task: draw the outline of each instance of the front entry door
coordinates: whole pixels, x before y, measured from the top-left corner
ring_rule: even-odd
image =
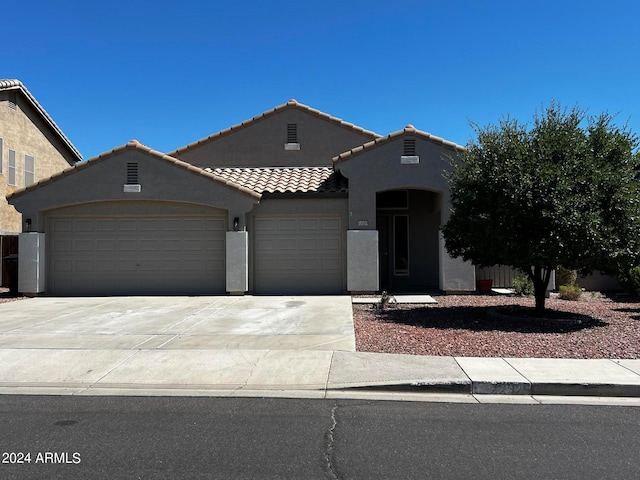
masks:
[[[380,288],[387,291],[400,288],[407,288],[407,280],[409,273],[409,237],[408,233],[409,217],[407,214],[381,214],[377,216],[377,226],[379,234],[379,254],[380,276]]]

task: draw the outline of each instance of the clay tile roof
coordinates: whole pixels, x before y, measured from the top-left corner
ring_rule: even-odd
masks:
[[[301,110],[338,125],[374,139],[381,137],[374,132],[366,130],[351,123],[346,122],[339,118],[330,115],[300,103],[294,99],[290,99],[289,101],[250,119],[213,134],[176,150],[167,154],[175,157],[184,152],[216,140],[229,134],[238,131],[288,108],[295,108]]]
[[[49,115],[30,92],[22,82],[16,79],[0,79],[0,91],[16,90],[21,92],[25,98],[29,101],[34,108],[62,141],[76,158],[75,162],[78,162],[82,160],[82,155],[70,141]]]
[[[425,132],[416,129],[413,125],[409,124],[401,130],[392,133],[386,136],[379,137],[369,142],[333,157],[332,162],[333,160],[334,165],[340,163],[364,152],[377,147],[380,145],[396,139],[408,134],[417,137],[460,151],[466,151],[465,147]]]
[[[174,164],[197,175],[201,175],[228,187],[258,199],[262,198],[260,193],[234,182],[231,180],[194,166],[190,164],[164,154],[148,147],[135,140],[131,140],[126,144],[83,162],[79,163],[27,187],[19,189],[7,196],[7,199],[20,196],[31,191],[39,188],[82,169],[89,167],[123,151],[133,149],[142,151],[157,158]]]
[[[347,181],[339,172],[335,172],[332,167],[271,167],[267,168],[257,167],[249,168],[209,168],[205,170],[261,194],[266,193],[340,193],[348,191]]]

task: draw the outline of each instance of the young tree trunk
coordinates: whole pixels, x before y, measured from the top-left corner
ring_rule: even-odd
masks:
[[[550,279],[551,269],[538,266],[533,266],[528,272],[529,275],[533,283],[534,287],[535,307],[536,315],[540,316],[544,316],[545,310],[546,293]]]

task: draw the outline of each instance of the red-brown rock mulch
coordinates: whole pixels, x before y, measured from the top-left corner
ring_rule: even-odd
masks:
[[[438,305],[399,305],[379,311],[368,305],[353,305],[353,311],[357,351],[367,352],[396,353],[420,355],[494,357],[573,358],[607,358],[630,359],[640,358],[640,298],[609,297],[596,293],[585,292],[579,301],[560,300],[554,293],[546,302],[547,309],[564,313],[553,316],[567,318],[546,320],[488,315],[488,310],[508,311],[510,306],[533,306],[533,299],[529,298],[481,295],[454,295],[437,297]]]
[[[10,293],[8,288],[2,287],[0,287],[0,303],[3,303],[10,302],[24,299],[28,297],[26,297],[19,295],[15,295]]]

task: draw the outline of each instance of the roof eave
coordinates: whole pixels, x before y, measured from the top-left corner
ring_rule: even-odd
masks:
[[[72,154],[75,158],[74,163],[82,161],[82,156],[80,153],[58,126],[21,81],[17,80],[0,80],[0,90],[7,91],[15,90],[21,92],[21,93],[41,116]]]

